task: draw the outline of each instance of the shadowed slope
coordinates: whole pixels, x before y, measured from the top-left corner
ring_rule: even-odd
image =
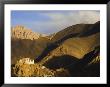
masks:
[[[78,31],[74,31],[74,33],[71,31],[71,34],[67,32],[65,32],[66,34],[67,35],[63,34],[64,35],[63,38],[59,37],[60,39],[59,41],[59,39],[52,43],[48,45],[41,55],[35,60],[38,61],[39,61],[43,59],[44,57],[49,59],[50,57],[48,57],[50,54],[51,58],[53,57],[51,56],[59,56],[64,54],[65,55],[70,55],[80,59],[81,57],[82,59],[84,55],[94,49],[95,47],[100,45],[100,33],[99,35],[100,27],[100,22],[97,22],[97,23],[90,25],[92,24],[88,25],[87,23],[86,29],[84,24],[83,26],[85,27],[82,27],[82,29],[80,28],[80,30]],[[58,37],[63,32],[68,30],[69,31],[75,29],[76,30],[76,27],[75,28],[72,26],[73,27],[69,30],[68,28],[64,30],[59,32],[58,33]],[[55,36],[54,36],[53,39],[57,37]],[[75,26],[79,27],[78,26],[78,25]],[[85,28],[85,30],[83,29],[83,28]],[[90,31],[94,30],[93,31],[93,32]],[[79,25],[80,27],[82,26]]]
[[[90,28],[84,30],[79,36],[80,37],[85,37],[96,33],[100,32],[100,21],[96,22],[92,27],[88,27]]]
[[[21,58],[30,58],[34,59],[42,53],[45,48],[46,48],[48,42],[49,43],[51,41],[43,37],[38,39],[33,40],[27,39],[12,39],[11,42],[11,64],[17,63],[16,62],[17,60]]]
[[[62,68],[66,67],[72,63],[73,65],[77,63],[79,60],[79,59],[73,57],[73,56],[68,55],[64,55],[62,56],[55,56],[51,59],[43,64],[45,66],[51,69],[56,69],[61,68],[64,67]]]
[[[69,55],[73,56],[79,59],[83,58],[83,56],[95,48],[95,47],[100,45],[100,41],[99,37],[100,39],[100,34],[98,33],[93,35],[92,35],[88,37],[84,37],[80,38],[76,37],[77,38],[72,38],[65,40],[62,44],[58,45],[57,44],[51,45],[45,49],[41,55],[36,59],[38,61],[43,60],[41,61],[45,61],[45,60],[53,58],[53,56]]]
[[[100,76],[100,62],[99,60],[96,64],[95,62],[89,65],[88,65],[92,60],[97,59],[95,58],[99,55],[100,51],[98,46],[98,49],[95,49],[89,53],[85,55],[83,59],[78,59],[72,56],[68,55],[59,56],[55,56],[51,59],[44,63],[43,65],[51,69],[57,70],[55,69],[63,68],[67,70],[68,70],[68,71],[70,75],[71,76],[76,77],[85,76],[83,77],[87,76],[91,77],[93,76],[97,77],[95,76]]]

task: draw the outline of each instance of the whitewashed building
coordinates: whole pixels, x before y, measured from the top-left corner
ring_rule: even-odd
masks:
[[[24,59],[20,59],[19,62],[19,63],[30,64],[34,64],[34,60],[33,60],[29,58],[22,58]]]

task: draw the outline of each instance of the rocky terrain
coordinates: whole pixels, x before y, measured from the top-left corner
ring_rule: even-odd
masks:
[[[46,67],[39,64],[36,64],[35,62],[35,64],[24,61],[22,61],[28,58],[23,58],[19,60],[19,62],[18,60],[16,64],[12,66],[12,73],[11,73],[13,78],[14,76],[21,77],[36,77],[37,76],[42,77],[46,77],[61,76],[69,76],[69,72],[63,68],[61,68],[54,70],[46,68]]]
[[[60,76],[58,77],[65,76],[71,76],[75,77],[75,76],[79,77],[84,76],[91,77],[91,76],[95,77],[100,76],[100,22],[96,22],[95,24],[78,24],[70,26],[56,33],[52,34],[49,36],[45,36],[31,31],[22,26],[17,26],[13,28],[12,29],[12,34],[11,39],[12,37],[11,44],[11,56],[12,72],[12,76],[41,76],[45,77],[49,76]],[[19,62],[19,59],[26,58],[26,57],[30,58],[34,60],[35,60],[35,64],[32,65],[24,64],[17,63],[18,60]],[[42,70],[42,67],[46,67],[44,68]]]
[[[11,35],[11,39],[12,37],[11,42],[11,59],[12,57],[11,62],[11,64],[15,64],[18,59],[28,57],[34,59],[41,54],[44,49],[50,41],[47,37],[43,37],[45,36],[38,33],[33,32],[25,27],[23,26],[16,26],[12,28]]]
[[[29,29],[28,29],[23,26],[18,26],[20,25],[13,27],[12,26],[11,32],[12,32],[11,36],[14,40],[14,38],[17,39],[15,38],[22,39],[28,39],[32,40],[37,39],[42,36],[41,35],[41,34],[33,32]]]

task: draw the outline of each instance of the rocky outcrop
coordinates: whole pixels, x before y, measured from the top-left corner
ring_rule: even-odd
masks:
[[[12,39],[13,38],[26,39],[31,39],[32,40],[37,39],[41,36],[43,36],[41,34],[33,32],[29,29],[25,28],[27,27],[21,26],[17,25],[19,26],[12,27],[11,34]]]
[[[65,76],[69,76],[69,72],[66,70],[62,68],[54,70],[49,69],[44,66],[37,64],[30,64],[18,62],[21,60],[17,61],[17,63],[16,64],[12,66],[12,74],[11,72],[13,78],[14,77],[50,77]],[[24,60],[23,58],[22,60]]]
[[[49,77],[54,76],[54,71],[48,69],[44,66],[43,66],[36,64],[32,64],[22,63],[18,61],[12,68],[12,76],[23,77],[36,77],[34,76],[39,77]],[[23,59],[22,58],[22,60],[23,60]]]

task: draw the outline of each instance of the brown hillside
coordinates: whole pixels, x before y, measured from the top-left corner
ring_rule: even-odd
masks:
[[[12,70],[14,70],[15,75],[18,76],[45,76],[46,72],[47,74],[49,72],[51,74],[51,72],[48,71],[50,71],[52,70],[54,75],[52,76],[71,76],[75,77],[88,76],[86,77],[94,76],[92,77],[100,76],[100,21],[93,24],[79,24],[71,26],[54,34],[50,36],[42,37],[43,36],[38,34],[36,35],[40,36],[35,39],[31,39],[30,36],[32,36],[31,33],[27,34],[30,37],[26,37],[24,38],[25,35],[22,33],[16,33],[18,34],[13,33],[12,35],[11,44],[11,51],[12,67],[13,65]],[[31,65],[24,65],[18,66],[20,65],[15,62],[23,58],[28,58],[33,59],[35,60],[35,64]],[[42,70],[42,66],[45,67],[44,71]],[[27,72],[28,68],[30,69],[29,73]],[[41,75],[38,74],[38,72],[41,72]],[[37,69],[39,69],[40,70],[36,72]],[[16,37],[18,35],[19,37],[20,38]],[[18,70],[19,69],[18,73],[16,70]],[[20,31],[22,30],[17,29]],[[19,36],[19,35],[21,34],[21,36]],[[27,33],[26,29],[25,30]],[[19,73],[20,71],[20,75]]]
[[[61,39],[69,35],[83,32],[84,30],[90,28],[92,24],[75,24],[77,25],[73,25],[66,28],[61,31],[57,32],[59,33],[53,34],[54,38],[53,36],[52,41],[56,41]],[[51,34],[51,36],[52,36],[52,35]]]
[[[82,31],[84,32],[80,32],[79,34],[69,34],[61,39],[56,41],[56,42],[53,43],[46,47],[46,48],[40,56],[35,60],[42,60],[43,58],[43,60],[47,59],[45,60],[52,58],[54,56],[69,55],[73,56],[79,59],[83,58],[83,56],[91,51],[96,47],[100,45],[100,32],[99,34],[100,28],[100,22],[99,22],[95,23],[96,24],[90,26],[89,28],[84,28],[86,29]],[[91,31],[92,29],[93,31],[93,32]],[[95,33],[94,31],[95,29]],[[89,36],[88,34],[89,32]],[[96,26],[98,27],[95,27]],[[85,33],[86,32],[88,33]]]

